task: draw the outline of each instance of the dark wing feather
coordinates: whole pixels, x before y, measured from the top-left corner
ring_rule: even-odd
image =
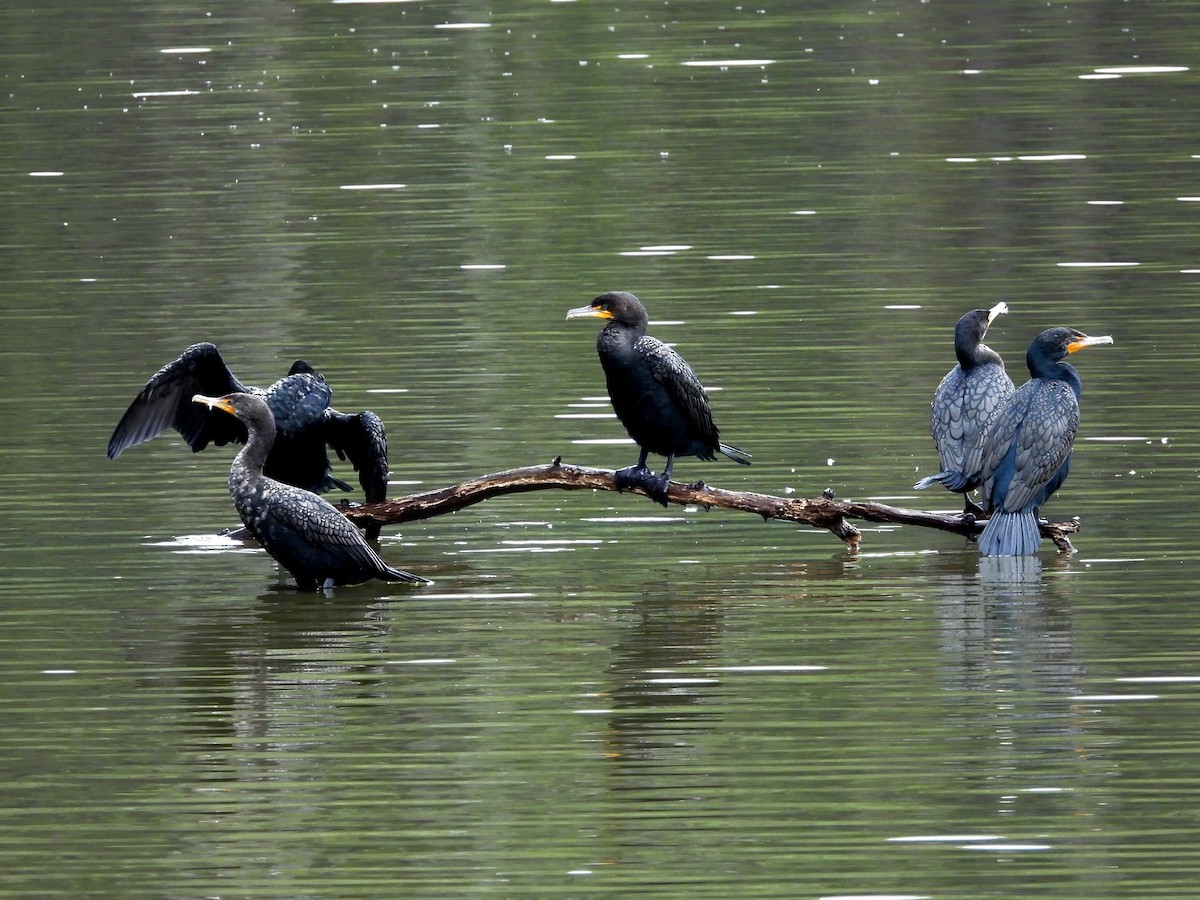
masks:
[[[220,445],[233,441],[242,442],[246,437],[244,426],[233,417],[192,402],[193,395],[197,393],[213,396],[247,390],[231,373],[213,343],[198,343],[188,348],[175,360],[162,367],[145,385],[128,408],[113,433],[107,448],[107,457],[113,459],[125,450],[155,437],[170,427],[180,432],[193,451],[200,451],[211,442]]]
[[[311,492],[278,482],[268,482],[263,497],[263,514],[259,528],[259,535],[267,551],[293,573],[304,573],[313,578],[360,574],[365,578],[385,573],[390,568],[366,542],[356,527],[330,504]]]
[[[964,417],[966,385],[965,373],[957,364],[943,379],[936,390],[931,406],[930,430],[939,455],[941,470],[945,472],[962,472],[966,449],[963,442],[965,431]]]
[[[364,491],[366,502],[371,503],[380,502],[386,499],[389,468],[388,464],[386,431],[380,418],[368,410],[357,414],[344,414],[330,408],[324,415],[325,440],[335,451],[340,459],[349,460],[359,474],[359,481]]]
[[[976,453],[979,457],[981,490],[986,508],[990,509],[997,498],[993,496],[997,486],[995,482],[1008,480],[1011,475],[1012,461],[1010,457],[1010,450],[1023,420],[1032,392],[1033,383],[1029,382],[1002,402],[988,425],[984,440]],[[972,460],[969,456],[965,465],[972,466]]]
[[[1044,501],[1048,495],[1048,488],[1054,481],[1057,488],[1057,473],[1070,454],[1079,421],[1078,403],[1069,385],[1060,381],[1042,382],[1032,398],[1016,441],[1015,472],[1002,506],[1005,511],[1023,511]]]
[[[716,450],[718,442],[718,431],[714,423],[708,398],[702,384],[686,361],[673,349],[655,338],[644,336],[637,341],[636,349],[648,362],[651,373],[657,382],[661,384],[677,409],[686,418],[692,439]]]
[[[322,428],[324,416],[332,401],[332,391],[322,375],[314,372],[304,372],[287,375],[272,384],[265,390],[265,398],[274,416],[278,437],[297,437],[311,430]]]
[[[1042,503],[1051,489],[1061,482],[1058,472],[1069,456],[1079,420],[1078,404],[1069,385],[1062,382],[1035,379],[1026,383],[1001,404],[987,429],[981,474],[985,501],[1004,511],[1017,512]]]
[[[938,450],[942,470],[946,472],[961,472],[973,480],[982,464],[984,439],[990,422],[1005,399],[1014,392],[1013,384],[1001,365],[990,364],[965,372],[957,365],[945,377],[935,393],[931,411],[931,432]]]
[[[1015,390],[1013,383],[1004,368],[1002,364],[987,364],[973,370],[969,379],[965,402],[969,412],[964,437],[969,446],[978,445],[982,440],[988,424],[1001,405]]]

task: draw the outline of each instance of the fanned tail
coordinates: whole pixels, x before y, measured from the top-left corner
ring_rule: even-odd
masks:
[[[736,463],[743,465],[750,465],[751,455],[748,453],[730,445],[720,443],[718,446],[719,451]]]
[[[1040,534],[1036,510],[1028,512],[993,512],[979,538],[979,549],[983,556],[1024,556],[1036,554],[1040,543]]]

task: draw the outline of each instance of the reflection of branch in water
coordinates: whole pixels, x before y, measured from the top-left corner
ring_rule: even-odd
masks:
[[[912,510],[873,502],[836,501],[830,491],[820,498],[784,498],[760,493],[731,491],[710,487],[701,482],[686,484],[671,481],[668,492],[669,502],[751,512],[769,520],[790,521],[826,529],[856,550],[862,534],[848,519],[926,527],[974,538],[982,531],[984,521],[969,516]],[[454,512],[497,496],[548,489],[618,490],[611,470],[562,464],[559,458],[547,465],[531,466],[480,476],[448,487],[342,511],[356,524],[393,525]],[[1064,551],[1072,550],[1069,535],[1080,530],[1077,521],[1059,524],[1041,523],[1041,533]],[[630,492],[646,494],[640,485],[629,487]]]

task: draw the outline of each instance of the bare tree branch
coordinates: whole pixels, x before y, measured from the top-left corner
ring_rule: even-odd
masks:
[[[726,491],[697,482],[690,485],[671,481],[667,496],[671,503],[737,510],[757,514],[768,520],[790,521],[828,530],[852,549],[858,548],[862,534],[849,520],[922,526],[974,538],[982,531],[984,521],[965,515],[920,511],[871,502],[838,501],[829,490],[820,498],[783,498],[762,493]],[[393,525],[455,512],[497,496],[556,488],[568,490],[583,489],[617,491],[612,470],[563,464],[560,457],[550,464],[517,468],[473,478],[448,487],[372,504],[342,509],[356,525]],[[1041,523],[1041,533],[1064,551],[1074,550],[1068,536],[1079,531],[1079,521],[1065,523]],[[630,493],[646,493],[639,485],[629,489]]]

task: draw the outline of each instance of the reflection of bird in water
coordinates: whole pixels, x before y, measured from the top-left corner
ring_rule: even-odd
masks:
[[[968,472],[964,465],[968,458],[980,459],[978,451],[986,425],[997,407],[1015,389],[1000,356],[983,342],[989,326],[998,315],[1009,311],[1003,301],[989,309],[976,309],[962,316],[956,323],[954,345],[958,362],[947,374],[936,389],[931,406],[931,432],[940,460],[940,471],[921,480],[914,486],[918,491],[940,481],[947,489],[964,495],[965,511],[977,514],[983,513],[967,496],[980,482],[978,467]]]
[[[294,576],[301,591],[355,583],[377,578],[385,581],[426,582],[423,578],[388,566],[366,541],[358,530],[333,506],[313,492],[270,478],[263,473],[277,430],[269,404],[260,396],[236,391],[218,399],[196,394],[194,401],[237,417],[248,433],[247,443],[234,459],[229,476],[229,490],[243,523],[269,554]]]
[[[1063,359],[1068,355],[1086,347],[1112,343],[1112,337],[1089,337],[1072,328],[1056,327],[1038,334],[1027,351],[1027,363],[1032,379],[1008,397],[996,412],[985,438],[981,466],[981,489],[985,505],[991,515],[979,539],[980,551],[987,556],[1018,556],[1036,553],[1040,539],[1038,520],[1039,508],[1067,478],[1071,461],[1072,444],[1078,427],[1081,383],[1077,371]]]
[[[332,393],[325,380],[304,361],[294,363],[287,376],[264,389],[243,386],[228,369],[214,344],[201,342],[186,349],[177,359],[163,367],[142,388],[113,432],[106,454],[113,460],[125,450],[153,438],[172,427],[179,432],[196,453],[212,442],[218,445],[246,441],[246,428],[238,419],[216,414],[190,401],[195,393],[218,396],[236,392],[249,393],[264,397],[276,421],[277,436],[273,450],[266,461],[265,474],[280,481],[317,492],[351,487],[332,476],[326,445],[331,446],[342,460],[348,458],[358,472],[367,502],[386,500],[388,467],[386,437],[382,421],[373,413],[344,414],[330,408]]]
[[[749,465],[750,455],[718,440],[718,430],[713,421],[707,394],[697,376],[679,354],[658,339],[645,335],[648,319],[645,308],[633,294],[620,291],[603,294],[586,306],[569,310],[566,318],[597,317],[609,320],[597,338],[597,349],[606,377],[608,392],[617,417],[640,448],[638,464],[616,471],[616,483],[619,490],[640,483],[651,497],[665,506],[672,467],[676,456],[696,456],[704,460],[714,460],[718,451],[739,464]],[[661,475],[654,477],[646,465],[648,453],[666,456],[666,464]]]

